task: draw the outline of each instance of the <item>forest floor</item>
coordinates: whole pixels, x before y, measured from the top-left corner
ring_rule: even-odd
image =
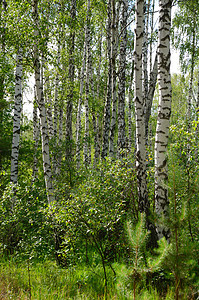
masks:
[[[107,290],[104,289],[104,280],[102,267],[98,265],[92,268],[87,266],[79,266],[68,268],[61,268],[56,265],[56,263],[48,261],[34,264],[22,263],[18,264],[11,262],[0,261],[0,300],[8,299],[25,300],[40,300],[89,299],[111,299],[126,300],[130,299],[143,300],[157,300],[161,299],[170,300],[175,300],[175,290],[171,287],[167,287],[167,291],[164,296],[155,289],[149,286],[149,287],[140,288],[138,285],[133,292],[133,285],[128,274],[128,271],[125,265],[114,265],[117,275],[115,278],[111,269],[107,270],[108,280]],[[190,297],[185,293],[178,298],[181,299],[195,299]]]

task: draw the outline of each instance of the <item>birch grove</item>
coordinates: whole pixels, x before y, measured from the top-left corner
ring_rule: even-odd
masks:
[[[173,274],[170,279],[175,281],[175,299],[182,282],[181,273],[174,261],[178,262],[182,252],[197,241],[198,212],[196,208],[198,199],[198,120],[199,94],[198,57],[199,49],[198,16],[196,12],[199,7],[196,0],[184,1],[160,0],[130,0],[85,1],[73,0],[47,1],[41,0],[21,1],[8,0],[0,2],[0,187],[0,251],[7,252],[7,245],[16,250],[24,248],[30,256],[42,248],[45,256],[55,254],[58,263],[68,267],[79,262],[93,263],[93,252],[102,265],[104,288],[108,288],[109,267],[115,275],[114,264],[119,258],[134,262],[132,270],[133,294],[135,300],[138,289],[137,282],[150,269],[151,276],[156,276],[158,271],[150,261],[155,246],[167,257],[173,268],[164,275]],[[171,41],[180,54],[180,74],[171,74]],[[4,227],[9,229],[14,222],[19,233],[14,239],[15,245],[9,240],[9,230],[1,236]],[[6,208],[16,210],[16,221],[8,222]],[[34,232],[30,230],[36,223],[39,242],[34,242]],[[152,251],[139,250],[139,245]],[[27,211],[22,224],[20,218]],[[171,16],[171,6],[176,6]],[[45,232],[40,240],[39,232]],[[143,267],[147,263],[147,270]]]

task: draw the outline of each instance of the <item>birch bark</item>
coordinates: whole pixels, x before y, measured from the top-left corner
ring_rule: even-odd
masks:
[[[32,0],[32,14],[34,22],[35,27],[34,28],[34,46],[33,50],[34,54],[34,64],[35,80],[37,96],[39,110],[40,114],[41,128],[42,148],[43,164],[44,175],[48,202],[50,204],[54,201],[54,197],[52,181],[52,176],[50,158],[49,141],[47,121],[45,104],[44,102],[43,87],[41,83],[41,71],[39,55],[38,42],[39,35],[38,12],[38,0]]]
[[[100,79],[101,72],[102,54],[102,32],[100,33],[99,44],[99,59],[97,71],[97,89],[96,96],[99,103],[100,103],[100,96],[101,78]],[[97,110],[96,128],[96,140],[95,155],[94,160],[95,164],[99,161],[100,153],[100,120],[99,107]]]
[[[59,101],[58,96],[59,80],[60,80],[59,77],[60,58],[60,36],[58,42],[57,59],[57,68],[55,82],[54,100],[54,136],[57,142],[58,125],[58,113]]]
[[[103,134],[102,151],[101,155],[102,159],[106,159],[104,158],[108,155],[109,139],[110,123],[111,121],[110,116],[111,110],[112,90],[112,72],[111,53],[111,0],[109,0],[108,3],[107,9],[108,13],[107,28],[107,46],[108,66],[108,70],[107,87],[107,91],[105,107],[104,112],[104,119]]]
[[[84,43],[83,54],[82,65],[80,75],[80,87],[78,105],[77,115],[76,130],[76,157],[77,165],[78,169],[80,165],[80,142],[82,125],[81,122],[82,112],[83,94],[84,81],[85,75],[86,57],[86,48],[87,50],[86,43],[86,37],[87,27],[86,25],[85,32],[85,39]]]
[[[135,86],[134,90],[135,100],[136,130],[136,160],[137,174],[138,186],[139,208],[141,212],[142,212],[148,209],[148,196],[147,189],[146,166],[146,158],[145,137],[145,133],[144,110],[144,100],[142,86],[142,47],[143,41],[144,19],[144,15],[143,11],[144,7],[144,0],[137,0],[135,8],[136,14],[135,44],[134,49],[135,49],[134,56],[135,60],[134,61],[134,70]]]
[[[87,15],[87,29],[86,40],[87,50],[86,69],[86,73],[85,94],[85,125],[84,144],[84,162],[86,166],[90,163],[90,159],[89,133],[89,100],[91,92],[90,86],[91,70],[92,72],[91,65],[91,41],[90,22],[90,0],[88,0]]]
[[[10,179],[13,184],[17,184],[18,178],[18,160],[19,154],[20,134],[20,125],[22,106],[22,62],[23,58],[22,53],[22,49],[18,50],[16,66],[15,83],[15,104],[14,108],[13,127],[13,137],[12,142],[11,163],[11,174]]]
[[[132,63],[132,71],[130,77],[128,92],[128,148],[129,152],[131,152],[132,146],[132,89],[134,74],[134,60]]]
[[[146,140],[146,144],[148,144],[148,129],[149,121],[151,113],[151,111],[153,100],[155,89],[157,81],[158,70],[157,65],[157,54],[156,54],[154,63],[153,68],[153,69],[150,74],[149,87],[148,91],[147,92],[145,107],[145,130]]]
[[[111,0],[112,8],[112,13],[111,34],[111,54],[112,74],[112,113],[111,117],[110,134],[109,149],[109,153],[110,157],[114,157],[115,156],[115,152],[114,141],[116,129],[117,107],[117,100],[116,79],[116,62],[118,46],[118,23],[116,23],[116,20],[120,17],[118,16],[120,12],[119,10],[121,5],[121,2],[118,3],[118,8],[116,14],[115,0]]]
[[[196,134],[195,132],[196,138],[196,142],[198,145],[199,135],[199,66],[198,69],[198,90],[197,95],[196,110]],[[198,148],[196,147],[195,155],[196,159],[196,162],[198,162]]]
[[[37,115],[38,108],[37,104],[38,102],[36,98],[36,87],[34,87],[34,94],[33,111],[33,133],[34,149],[33,166],[33,173],[32,178],[33,176],[32,182],[34,182],[35,178],[37,178],[38,169],[37,164],[38,161],[37,156],[37,150],[39,142],[40,136],[40,122],[38,119],[38,113]]]
[[[126,144],[125,123],[125,87],[126,77],[125,79],[126,71],[125,73],[126,65],[126,58],[127,36],[127,26],[128,6],[128,2],[127,0],[123,0],[122,12],[121,31],[120,51],[119,72],[119,77],[118,98],[118,147],[117,151],[118,157],[119,157],[123,156],[123,152],[125,148]]]
[[[66,137],[67,145],[66,154],[68,159],[71,160],[72,156],[72,138],[73,140],[72,131],[72,113],[73,107],[74,89],[74,85],[75,69],[74,60],[75,40],[75,29],[74,25],[76,14],[76,0],[71,0],[70,17],[70,35],[69,44],[69,70],[68,74],[69,84],[69,89],[67,105],[66,118]]]
[[[167,155],[166,153],[168,141],[169,128],[171,111],[171,86],[170,63],[170,38],[171,16],[171,8],[172,0],[159,0],[159,23],[158,46],[158,71],[159,93],[159,102],[157,123],[155,141],[155,201],[156,211],[158,218],[156,226],[159,239],[165,236],[169,241],[169,230],[166,225],[160,222],[161,217],[167,218],[169,208],[168,191],[167,182],[168,182],[167,159]]]

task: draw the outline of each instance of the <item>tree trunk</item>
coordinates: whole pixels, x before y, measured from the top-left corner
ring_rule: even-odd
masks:
[[[76,16],[76,0],[71,0],[70,17],[70,28],[69,49],[69,68],[68,77],[69,85],[68,89],[69,89],[67,104],[66,119],[66,143],[67,141],[66,150],[66,155],[67,159],[71,160],[72,158],[72,143],[73,139],[72,132],[72,113],[73,107],[74,87],[75,68],[74,61],[75,40],[75,28],[74,24]]]
[[[87,49],[86,44],[87,38],[86,40],[87,31],[87,27],[86,25],[85,34],[85,39],[84,43],[83,54],[82,65],[80,75],[80,86],[79,97],[77,114],[76,131],[76,156],[77,166],[79,169],[80,163],[80,150],[81,144],[80,146],[81,140],[80,142],[81,134],[81,127],[82,129],[81,122],[82,109],[83,95],[84,79],[85,75],[86,57],[86,51]]]
[[[128,92],[128,103],[129,101],[128,106],[128,149],[130,153],[132,149],[132,86],[133,82],[134,68],[134,61],[132,61],[132,71],[130,77]]]
[[[128,6],[128,2],[127,0],[123,0],[122,14],[121,29],[120,53],[119,72],[119,77],[118,98],[118,147],[117,151],[118,157],[122,157],[124,153],[123,152],[125,149],[126,145],[125,122],[125,84],[126,80],[125,76],[126,72],[125,73],[126,65],[126,58],[127,36],[127,28]]]
[[[17,184],[18,178],[18,161],[19,153],[20,133],[20,125],[22,106],[22,60],[23,58],[22,53],[22,49],[18,50],[16,66],[15,83],[15,104],[14,108],[13,127],[13,136],[12,143],[11,164],[11,175],[10,179],[12,183]]]
[[[59,100],[58,96],[59,82],[59,75],[60,59],[60,40],[58,40],[58,44],[57,57],[57,68],[55,80],[55,84],[54,99],[54,136],[57,142],[58,126],[58,114]]]
[[[169,129],[171,110],[171,86],[170,63],[170,38],[171,16],[171,8],[172,0],[159,0],[159,24],[158,47],[158,71],[159,93],[159,102],[157,122],[155,141],[155,201],[156,211],[158,218],[156,226],[159,239],[165,236],[167,240],[169,240],[170,232],[166,225],[160,221],[162,217],[167,217],[169,208],[168,191],[167,182],[168,184],[167,157],[167,149]]]
[[[107,6],[108,14],[107,33],[107,45],[108,65],[108,72],[107,87],[107,91],[105,107],[104,112],[104,119],[103,134],[102,151],[101,155],[102,159],[106,159],[105,158],[108,154],[109,141],[110,119],[111,108],[112,90],[112,71],[111,52],[111,0],[109,0],[108,3],[108,8]]]
[[[114,143],[116,128],[117,107],[117,96],[116,91],[117,93],[116,86],[116,62],[118,46],[118,23],[116,24],[117,15],[116,12],[115,4],[115,0],[111,0],[112,8],[112,14],[111,33],[112,33],[111,38],[111,53],[112,83],[112,113],[111,117],[110,134],[109,149],[109,153],[110,157],[114,157],[115,155],[115,150]],[[120,7],[120,2],[118,3],[119,7]],[[117,12],[119,15],[119,10]]]
[[[37,110],[38,109],[36,95],[36,87],[34,87],[34,94],[33,111],[33,132],[34,150],[33,167],[33,177],[32,181],[34,182],[34,181],[37,176],[38,171],[37,162],[38,162],[37,157],[37,150],[39,142],[40,134],[40,123],[38,119]]]
[[[102,32],[100,33],[99,44],[99,59],[97,71],[97,90],[96,94],[97,100],[100,104],[100,93],[101,81],[100,74],[101,76],[101,71],[102,53]],[[100,117],[99,108],[97,108],[97,112],[96,129],[96,138],[95,155],[94,160],[95,164],[97,164],[99,160],[100,156]]]
[[[144,15],[143,11],[144,5],[144,0],[137,0],[135,10],[136,8],[136,19],[135,42],[135,51],[134,55],[135,55],[134,67],[135,87],[134,91],[135,99],[135,104],[136,126],[136,162],[137,174],[138,186],[139,208],[141,212],[142,212],[148,209],[148,195],[147,190],[146,167],[146,158],[145,137],[145,133],[144,110],[144,100],[142,86],[142,45],[143,41],[144,19]]]
[[[34,23],[35,28],[34,29],[34,39],[35,37],[33,53],[34,51],[34,66],[35,78],[37,97],[39,110],[40,114],[41,126],[42,149],[43,161],[43,166],[44,174],[48,203],[50,204],[54,201],[54,197],[52,181],[52,176],[50,158],[49,141],[47,121],[45,104],[44,102],[43,87],[41,83],[41,76],[40,74],[41,70],[39,57],[38,42],[39,37],[38,10],[38,0],[32,0],[32,12]]]
[[[148,131],[149,121],[151,113],[151,111],[153,100],[155,89],[157,81],[158,70],[157,65],[157,54],[156,54],[154,63],[153,68],[153,69],[150,74],[149,88],[148,91],[146,98],[145,109],[145,127],[146,143],[148,146]]]
[[[84,162],[86,166],[90,163],[90,152],[89,129],[89,102],[91,91],[90,86],[91,70],[92,72],[91,65],[92,64],[91,57],[91,41],[90,22],[90,0],[88,0],[87,15],[87,25],[86,23],[87,29],[86,40],[87,50],[86,69],[86,74],[85,93],[85,125],[84,144]]]
[[[196,145],[198,144],[199,136],[199,66],[198,69],[198,90],[197,95],[196,110],[196,134],[195,132],[196,138]],[[198,161],[198,148],[196,147],[195,155],[196,161],[197,163]]]

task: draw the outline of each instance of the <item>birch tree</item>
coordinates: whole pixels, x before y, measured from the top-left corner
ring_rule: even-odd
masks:
[[[142,47],[143,41],[144,19],[144,15],[143,11],[144,7],[144,0],[136,0],[135,11],[136,12],[135,17],[136,23],[134,49],[135,49],[134,56],[134,70],[135,86],[134,90],[135,104],[136,126],[136,166],[137,170],[138,190],[139,204],[139,208],[141,212],[145,211],[148,205],[147,183],[146,174],[146,159],[145,136],[145,132],[144,109],[144,100],[142,86]]]
[[[38,0],[32,0],[32,13],[34,24],[34,45],[33,49],[34,55],[34,71],[36,88],[38,104],[39,111],[40,115],[41,127],[42,151],[43,161],[43,166],[44,174],[48,203],[51,204],[54,200],[53,188],[52,181],[52,175],[50,157],[49,141],[47,121],[46,110],[44,101],[43,88],[41,81],[41,70],[39,52],[38,43],[39,37],[39,33],[38,10]]]
[[[109,154],[111,157],[115,157],[114,140],[116,131],[117,115],[117,92],[116,83],[117,85],[116,78],[116,63],[118,47],[118,43],[119,39],[118,34],[118,26],[119,22],[117,22],[119,19],[120,9],[121,5],[121,1],[119,1],[116,11],[116,5],[115,0],[111,0],[112,9],[112,13],[111,34],[111,50],[112,80],[112,113],[111,118],[110,133],[109,150]]]
[[[111,118],[110,120],[111,111],[112,91],[112,72],[111,53],[111,0],[109,0],[107,6],[108,19],[107,22],[107,45],[108,65],[108,69],[107,88],[106,101],[104,111],[104,121],[103,134],[102,151],[101,156],[103,159],[108,155],[109,141],[109,136],[110,126]]]
[[[13,127],[13,137],[12,142],[11,163],[11,174],[10,179],[13,184],[17,184],[18,178],[18,161],[19,153],[20,133],[20,126],[22,106],[22,62],[23,58],[22,54],[22,50],[23,49],[19,48],[17,56],[16,64],[15,85],[15,104],[14,108]]]
[[[38,109],[36,95],[36,87],[34,87],[34,93],[33,110],[33,133],[34,149],[33,166],[33,173],[32,177],[33,177],[32,181],[34,181],[37,176],[38,171],[37,162],[38,164],[37,154],[37,150],[39,142],[40,136],[40,122],[38,118]]]
[[[86,25],[85,32],[85,37],[83,49],[83,55],[81,68],[80,75],[80,86],[78,104],[77,114],[76,129],[76,155],[77,167],[79,167],[80,163],[80,143],[82,124],[81,125],[82,113],[83,94],[84,80],[85,75],[86,57],[86,43],[87,39],[86,38],[87,27]]]
[[[86,28],[87,26],[86,41],[87,50],[86,65],[86,73],[85,92],[85,125],[84,144],[84,161],[85,165],[88,165],[90,161],[89,141],[89,100],[91,92],[90,86],[91,70],[92,72],[91,65],[91,37],[90,20],[91,16],[90,5],[90,0],[88,0],[87,13]]]
[[[71,0],[70,17],[70,21],[69,26],[70,30],[69,47],[69,65],[68,78],[69,84],[68,89],[69,89],[67,102],[66,121],[66,133],[67,147],[66,152],[68,159],[71,159],[72,153],[72,113],[73,107],[74,89],[75,69],[74,60],[75,40],[75,28],[74,24],[76,15],[76,0]]]
[[[125,126],[125,88],[126,80],[125,76],[126,62],[126,58],[127,36],[127,26],[128,6],[128,2],[129,1],[125,0],[123,1],[122,12],[121,33],[120,49],[119,76],[118,98],[118,157],[122,156],[122,152],[125,148],[126,141]]]
[[[157,233],[159,239],[165,236],[168,240],[170,235],[168,227],[161,222],[162,217],[167,217],[169,208],[168,189],[167,184],[168,180],[167,161],[167,149],[169,129],[171,110],[171,86],[170,63],[170,38],[171,16],[171,8],[172,0],[159,0],[159,22],[158,45],[158,72],[159,94],[159,102],[157,122],[155,141],[155,200],[156,212],[158,217],[156,227],[157,225]]]

